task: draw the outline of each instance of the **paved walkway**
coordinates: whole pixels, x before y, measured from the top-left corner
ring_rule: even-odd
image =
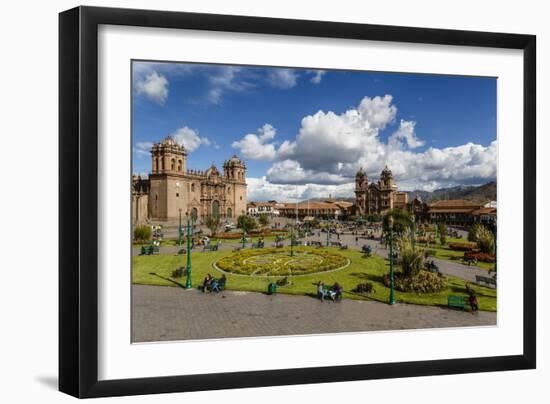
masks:
[[[496,312],[479,312],[474,314],[457,310],[428,306],[398,304],[394,306],[372,301],[361,301],[345,299],[341,303],[321,302],[313,297],[278,294],[271,297],[260,293],[227,291],[219,294],[205,294],[195,289],[187,290],[175,287],[132,285],[133,306],[132,315],[132,342],[262,336],[290,335],[345,332],[492,325],[496,325]]]

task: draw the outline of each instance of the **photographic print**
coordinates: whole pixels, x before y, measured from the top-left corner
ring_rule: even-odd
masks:
[[[131,182],[132,326],[132,343],[146,342],[444,328],[496,326],[497,314],[497,78],[309,68],[229,65],[137,60],[132,61],[132,163]]]

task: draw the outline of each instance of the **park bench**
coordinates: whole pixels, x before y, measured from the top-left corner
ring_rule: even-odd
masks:
[[[343,291],[341,293],[337,293],[330,287],[324,287],[323,290],[323,299],[329,299],[333,301],[334,302],[341,301],[342,297]]]
[[[339,247],[341,246],[341,242],[339,241],[331,241],[330,244],[331,246],[335,246]]]
[[[474,257],[464,257],[463,259],[464,263],[468,265],[468,266],[472,265],[476,265],[477,263],[477,259]]]
[[[219,292],[224,290],[226,285],[227,278],[223,275],[219,279],[214,282],[215,285],[217,282],[217,288],[212,288],[212,291]],[[214,290],[215,289],[217,290]]]
[[[426,261],[424,264],[424,269],[427,271],[435,273],[439,273],[440,272],[438,266],[433,262],[435,261]]]
[[[203,247],[203,251],[218,251],[218,244],[208,244]]]
[[[212,292],[219,292],[225,290],[227,278],[223,275],[218,279],[212,279],[212,280],[205,290],[204,289],[204,285],[199,286],[199,289],[203,291],[204,292],[208,291],[208,290]]]
[[[466,309],[466,298],[463,296],[459,296],[449,295],[448,298],[448,307],[458,308],[462,309]]]
[[[348,246],[346,245],[340,245],[340,250],[347,250],[348,248]]]
[[[496,289],[497,286],[496,279],[495,279],[491,277],[487,277],[479,275],[476,275],[476,283],[480,285],[485,285],[489,286],[493,285]]]
[[[257,243],[253,243],[252,246],[252,248],[264,248],[264,242],[262,241],[258,241]]]
[[[160,253],[159,247],[158,246],[150,245],[148,246],[142,246],[140,255],[152,255],[156,253]]]

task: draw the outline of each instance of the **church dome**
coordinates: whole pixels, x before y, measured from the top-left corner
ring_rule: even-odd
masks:
[[[357,179],[358,178],[364,177],[366,175],[365,170],[364,172],[362,165],[357,172],[356,175]]]
[[[233,155],[230,159],[225,161],[224,164],[224,166],[242,166],[244,165],[243,161],[238,158],[237,155]]]
[[[168,136],[164,139],[163,144],[166,145],[172,146],[176,144],[176,143],[173,137],[172,136]]]

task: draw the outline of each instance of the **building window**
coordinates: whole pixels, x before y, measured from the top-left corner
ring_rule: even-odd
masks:
[[[178,171],[181,172],[182,172],[182,160],[178,160]]]
[[[195,185],[193,182],[191,185],[191,192],[195,192]]]
[[[180,198],[179,197],[179,193],[176,193],[176,197]]]
[[[240,200],[242,201],[242,196],[240,196]]]
[[[164,170],[165,168],[165,163],[164,158],[161,158],[161,169]]]
[[[174,171],[175,169],[175,161],[173,158],[171,161],[171,171]]]

